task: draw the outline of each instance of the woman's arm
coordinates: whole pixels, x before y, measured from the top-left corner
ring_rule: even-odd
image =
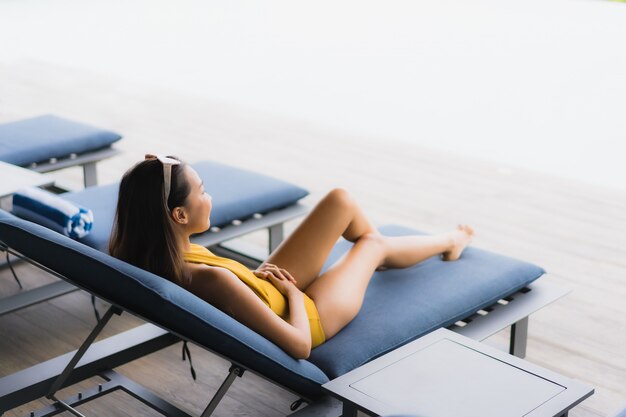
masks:
[[[233,273],[223,268],[209,267],[202,265],[193,268],[192,274],[193,278],[190,289],[193,293],[206,300],[221,310],[232,316],[243,324],[275,343],[293,357],[297,359],[306,359],[310,354],[312,344],[309,324],[304,304],[304,294],[290,282],[282,282],[274,283],[281,292],[287,297],[289,304],[289,322],[284,320],[273,312],[260,298]]]

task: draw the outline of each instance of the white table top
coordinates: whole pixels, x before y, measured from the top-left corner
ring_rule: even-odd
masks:
[[[19,189],[26,187],[43,187],[53,185],[55,181],[52,176],[45,174],[38,173],[33,171],[0,161],[0,198],[9,196]]]
[[[423,417],[496,417],[509,416],[548,417],[559,416],[592,394],[594,390],[590,387],[478,342],[445,329],[440,329],[362,366],[323,385],[324,389],[344,402],[344,412],[346,405],[355,406],[371,415],[413,414]]]

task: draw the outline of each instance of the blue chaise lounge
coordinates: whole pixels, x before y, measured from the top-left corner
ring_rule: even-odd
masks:
[[[181,340],[191,342],[229,360],[233,365],[221,388],[201,416],[209,416],[229,385],[247,369],[295,393],[308,402],[323,404],[325,400],[321,387],[324,383],[437,328],[446,327],[480,340],[512,325],[510,352],[524,357],[528,315],[563,295],[562,291],[535,280],[545,274],[541,267],[476,248],[468,248],[458,262],[448,263],[434,258],[407,269],[376,272],[367,291],[363,307],[357,318],[338,334],[314,350],[308,360],[295,360],[274,344],[187,291],[162,278],[113,258],[103,251],[113,213],[97,214],[102,210],[111,210],[96,204],[114,204],[115,186],[105,194],[90,197],[91,190],[65,195],[67,199],[93,208],[102,229],[94,234],[91,241],[79,242],[0,210],[0,247],[37,265],[64,280],[110,303],[111,307],[93,331],[94,338],[114,313],[129,312],[149,322],[122,335],[96,343],[99,356],[64,368],[74,354],[70,354],[0,379],[0,413],[45,395],[57,402],[50,409],[85,402],[91,396],[73,397],[59,403],[54,395],[59,388],[97,374],[110,381],[104,391],[119,389],[122,384],[111,369],[133,359]],[[160,400],[150,405],[166,415],[189,416],[183,409]],[[343,240],[338,242],[327,261],[326,268],[348,250],[351,244]],[[380,228],[383,234],[396,236],[416,232],[406,227],[391,225]],[[216,168],[211,162],[195,166],[208,185],[205,169]],[[93,341],[88,339],[76,355],[76,361]],[[263,194],[250,200],[251,207],[258,207],[258,201],[268,196]],[[226,217],[226,225],[239,216]],[[103,394],[95,390],[92,397]]]
[[[96,163],[101,160],[117,154],[117,150],[112,147],[114,143],[121,139],[121,135],[114,132],[52,115],[41,116],[0,124],[0,161],[24,167],[39,172],[48,172],[72,166],[82,166],[85,186],[97,185]]]

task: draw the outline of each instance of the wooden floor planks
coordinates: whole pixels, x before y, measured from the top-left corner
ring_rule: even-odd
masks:
[[[26,61],[0,64],[0,122],[45,113],[53,113],[117,130],[125,135],[119,146],[124,154],[99,165],[100,183],[115,181],[146,152],[174,153],[190,162],[212,158],[293,181],[312,191],[306,202],[313,203],[334,186],[348,187],[377,224],[399,223],[425,231],[442,232],[463,221],[474,225],[478,232],[474,245],[540,264],[550,273],[545,279],[572,289],[573,293],[536,314],[530,321],[528,360],[596,386],[596,394],[570,413],[574,417],[606,416],[626,400],[626,193],[447,153],[374,138],[357,137],[306,122],[282,118],[208,100],[41,62]],[[89,297],[85,293],[77,292],[0,318],[0,375],[5,375],[76,348],[95,321]],[[179,344],[123,367],[119,370],[171,399],[188,411],[199,414],[226,375],[229,363],[192,345],[193,358],[199,381],[192,382],[187,363],[181,361]],[[237,381],[215,415],[283,416],[289,413],[289,404],[298,397],[248,373]],[[97,416],[154,416],[153,412],[121,392],[80,408]],[[141,321],[129,315],[114,318],[105,334],[110,335],[135,326]],[[51,280],[23,264],[17,268],[28,287]],[[3,268],[0,272],[0,296],[10,295],[17,288],[9,271]],[[79,186],[81,170],[70,170],[59,177],[64,183]],[[7,414],[16,417],[33,409],[33,403]],[[500,343],[506,336],[500,335],[494,339]]]

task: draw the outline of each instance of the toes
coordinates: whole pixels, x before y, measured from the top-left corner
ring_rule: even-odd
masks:
[[[474,229],[470,226],[466,224],[459,224],[457,227],[457,229],[467,234],[468,235],[473,236],[475,232],[474,233]]]

